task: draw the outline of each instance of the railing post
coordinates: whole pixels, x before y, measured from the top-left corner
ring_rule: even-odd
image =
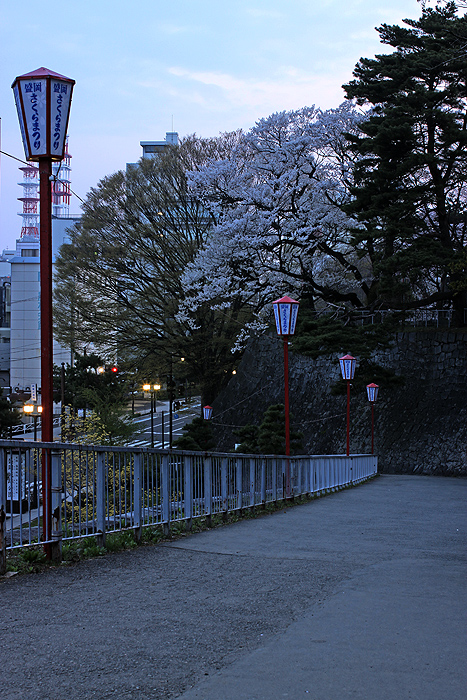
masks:
[[[186,531],[190,531],[192,529],[193,507],[193,459],[191,455],[186,455],[184,458],[184,510]]]
[[[62,490],[62,468],[61,451],[57,449],[52,449],[50,454],[51,462],[51,496],[52,526],[51,537],[52,541],[51,546],[51,559],[54,561],[61,561],[62,557],[62,528],[61,524]]]
[[[133,523],[135,540],[138,544],[141,540],[142,534],[142,502],[143,480],[142,457],[141,453],[134,453],[134,521]]]
[[[106,531],[105,512],[106,500],[105,485],[105,453],[100,451],[97,454],[97,463],[96,486],[97,489],[96,504],[97,536],[97,544],[101,547],[105,546]]]
[[[264,508],[266,505],[266,458],[262,456],[261,461],[261,501]]]
[[[169,454],[164,454],[162,460],[161,488],[162,494],[162,509],[163,531],[166,536],[170,534],[170,506],[171,502],[170,489],[170,464],[169,462],[170,458]]]
[[[277,460],[274,456],[271,461],[271,468],[272,490],[272,499],[273,503],[277,503]]]
[[[205,509],[206,523],[208,527],[212,527],[212,458],[206,454],[204,457],[204,503]]]
[[[287,495],[286,484],[286,480],[287,466],[291,463],[286,460],[287,459],[282,459],[282,500],[286,500],[288,493]]]
[[[228,505],[229,507],[228,498],[228,458],[224,456],[221,460],[221,492],[223,520],[225,522],[228,518]]]
[[[249,506],[253,511],[255,504],[255,458],[250,458],[249,481]]]
[[[5,525],[6,517],[7,490],[6,467],[6,451],[4,448],[0,448],[0,575],[6,574],[6,529]]]
[[[241,513],[243,506],[243,460],[238,456],[236,463],[236,479],[237,501],[237,507],[240,513]]]

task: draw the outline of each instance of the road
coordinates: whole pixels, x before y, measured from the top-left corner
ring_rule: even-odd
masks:
[[[3,696],[8,700],[111,700],[283,700],[466,700],[466,663],[467,479],[386,475],[364,485],[256,519],[250,519],[155,546],[148,546],[50,570],[38,575],[17,576],[0,582],[1,609],[0,678]]]
[[[149,401],[139,402],[140,414],[135,416],[134,422],[139,432],[137,436],[128,442],[128,447],[146,447],[151,446],[152,439],[151,428],[151,419]],[[155,448],[169,447],[169,401],[158,401],[153,419],[154,443]],[[173,412],[173,428],[172,433],[173,441],[182,435],[183,426],[192,421],[194,416],[200,415],[200,400],[195,398],[188,408],[184,407],[180,410]],[[26,426],[20,431],[16,431],[12,439],[21,439],[29,441],[34,439],[32,424]],[[54,439],[60,441],[60,417],[54,419]],[[36,430],[37,440],[41,440],[40,421]]]
[[[169,406],[168,402],[158,401],[155,413],[153,417],[154,435],[154,448],[160,448],[164,447],[168,449],[169,443]],[[200,401],[198,400],[189,405],[189,409],[185,408],[173,412],[173,424],[172,437],[174,441],[182,435],[183,427],[199,414],[200,408]],[[129,442],[127,446],[134,447],[144,447],[151,446],[152,439],[151,430],[151,417],[150,412],[147,408],[144,414],[134,418],[134,422],[141,432],[137,437]]]

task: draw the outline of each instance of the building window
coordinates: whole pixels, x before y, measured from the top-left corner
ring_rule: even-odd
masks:
[[[39,257],[39,249],[22,249],[21,252],[21,257]]]

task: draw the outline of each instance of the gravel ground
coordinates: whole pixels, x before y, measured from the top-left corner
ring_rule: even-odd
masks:
[[[257,519],[244,521],[161,545],[150,546],[33,574],[1,580],[1,622],[0,675],[3,697],[7,700],[79,700],[117,698],[124,700],[154,700],[174,698],[278,638],[292,623],[314,607],[319,610],[333,595],[338,587],[366,568],[400,555],[400,542],[438,557],[460,557],[458,545],[451,549],[444,533],[437,531],[447,512],[455,524],[465,510],[460,497],[466,495],[466,480],[386,476],[361,487]],[[442,505],[437,498],[438,486],[449,485]],[[425,496],[413,497],[419,491],[417,486],[430,484]]]

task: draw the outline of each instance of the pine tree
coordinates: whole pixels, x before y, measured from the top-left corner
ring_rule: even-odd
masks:
[[[21,424],[21,415],[17,409],[13,408],[8,400],[4,397],[0,397],[0,437],[5,438],[11,438],[11,430],[13,427]]]
[[[456,3],[449,2],[434,9],[424,8],[419,20],[404,20],[406,27],[383,24],[378,30],[382,43],[394,47],[394,53],[378,55],[373,59],[362,58],[354,70],[355,80],[344,86],[349,98],[370,109],[367,120],[360,125],[361,136],[349,135],[358,158],[355,172],[356,184],[352,190],[353,200],[345,209],[360,220],[360,229],[354,233],[354,243],[369,255],[377,278],[373,301],[378,307],[401,310],[431,306],[456,309],[458,323],[463,322],[463,311],[467,304],[467,258],[465,250],[467,231],[467,90],[466,79],[467,17],[456,15]]]

